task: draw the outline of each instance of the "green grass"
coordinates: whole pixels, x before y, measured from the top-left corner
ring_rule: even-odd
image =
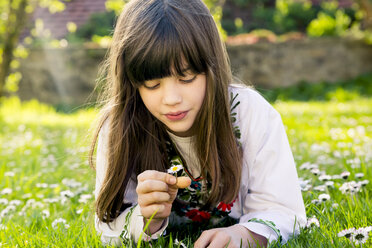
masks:
[[[87,164],[87,154],[90,139],[89,128],[97,113],[93,110],[80,110],[70,114],[59,113],[54,109],[36,102],[20,103],[17,98],[2,99],[0,106],[0,247],[101,247],[100,241],[94,230],[92,205],[95,173]],[[326,188],[324,192],[317,191],[314,187],[325,184],[307,169],[298,169],[299,178],[310,180],[308,184],[309,189],[303,193],[308,217],[316,216],[321,226],[303,229],[301,234],[287,243],[284,247],[353,247],[353,243],[344,237],[338,238],[337,234],[344,229],[353,227],[358,228],[372,225],[371,181],[358,192],[352,195],[342,193],[339,189],[343,183],[355,180],[372,179],[372,100],[358,96],[342,103],[335,101],[302,102],[290,101],[278,101],[273,105],[281,113],[298,167],[308,162],[318,165],[319,170],[329,175],[337,175],[345,171],[350,171],[349,179],[333,179],[334,187]],[[173,233],[155,242],[153,247],[180,247],[175,241],[178,233]],[[318,204],[311,202],[323,193],[330,194],[330,200]],[[196,233],[181,241],[188,247],[198,238]],[[55,219],[63,218],[66,222],[52,226]],[[356,173],[364,173],[364,178],[356,179]],[[363,246],[368,247],[372,245],[372,237]],[[3,211],[10,208],[6,216]],[[70,194],[70,198],[61,196]]]

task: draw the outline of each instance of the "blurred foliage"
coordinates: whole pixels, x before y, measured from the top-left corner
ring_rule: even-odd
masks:
[[[273,19],[275,27],[275,31],[278,33],[285,33],[291,31],[303,31],[306,27],[316,15],[317,9],[313,8],[311,1],[307,0],[277,0],[276,6],[276,10],[274,14]]]
[[[335,101],[342,102],[359,98],[364,97],[368,98],[372,97],[372,73],[368,73],[355,78],[355,79],[330,83],[330,82],[309,83],[304,81],[300,82],[298,85],[287,87],[272,89],[256,89],[260,91],[265,97],[269,102],[292,100],[301,101],[308,101],[312,100],[317,101]]]
[[[113,9],[111,11],[99,13],[92,14],[87,22],[83,25],[78,28],[76,32],[68,34],[67,40],[71,42],[83,42],[88,40],[92,40],[94,36],[108,36],[112,34],[114,27],[116,19],[116,13]]]
[[[28,52],[24,45],[19,42],[20,35],[28,21],[29,16],[33,13],[36,7],[47,8],[52,13],[63,11],[65,6],[62,0],[12,0],[6,1],[2,0],[0,3],[0,11],[1,15],[0,20],[0,96],[4,95],[6,91],[7,93],[18,91],[18,84],[22,77],[22,76],[17,70],[20,64],[19,60],[28,57]],[[39,31],[43,29],[43,24],[41,20],[35,20],[35,27],[30,33],[35,37],[39,36]],[[24,40],[26,45],[31,43],[33,39],[28,37]]]
[[[347,35],[372,41],[372,33],[365,31],[361,23],[368,17],[366,9],[361,3],[369,0],[358,0],[351,6],[344,8],[339,8],[337,0],[331,0],[323,1],[318,5],[313,5],[311,0],[203,0],[212,13],[222,37],[226,40],[227,36],[250,32],[257,29],[266,29],[278,35],[294,32],[302,32],[314,37],[325,36],[342,36]],[[84,25],[79,27],[76,32],[71,33],[68,37],[68,42],[79,42],[92,41],[102,46],[107,47],[115,24],[116,17],[125,6],[128,0],[106,0],[106,6],[107,12],[92,15],[89,21]]]
[[[96,13],[92,15],[87,23],[79,27],[74,33],[70,33],[67,38],[68,42],[78,43],[90,41],[99,45],[102,47],[108,47],[110,43],[116,20],[116,18],[121,12],[125,5],[129,0],[107,0],[105,5],[108,12],[100,13]],[[220,24],[221,22],[223,6],[224,1],[220,0],[205,0],[203,1],[210,10],[216,23],[220,33],[223,38],[226,38],[227,34]]]
[[[303,32],[312,37],[329,36],[347,36],[359,39],[364,39],[368,43],[372,43],[372,0],[357,0],[349,6],[340,8],[337,0],[322,1],[317,5],[313,5],[310,0],[276,0],[274,5],[269,5],[270,0],[226,0],[225,6],[221,23],[228,35],[234,35],[251,32],[257,29],[266,29],[280,35],[291,32]]]

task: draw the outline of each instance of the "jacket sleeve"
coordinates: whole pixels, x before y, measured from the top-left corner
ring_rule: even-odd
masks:
[[[144,227],[144,220],[142,214],[141,216],[140,208],[137,204],[136,183],[132,180],[130,180],[127,187],[124,197],[123,202],[128,207],[113,221],[109,225],[106,223],[99,220],[96,213],[95,216],[95,227],[98,234],[101,235],[101,242],[106,245],[110,244],[114,245],[121,246],[121,238],[133,240],[136,243],[139,239]],[[98,140],[96,164],[96,179],[95,196],[97,200],[106,172],[107,166],[107,161],[106,156],[108,140],[108,125],[106,121],[99,134]],[[162,228],[157,232],[150,236],[144,233],[142,235],[142,240],[149,240],[158,238],[165,230],[168,224],[168,218]]]
[[[242,199],[242,215],[240,218],[239,224],[244,226],[253,232],[261,235],[267,238],[269,243],[280,238],[284,244],[292,235],[298,234],[300,226],[303,226],[306,222],[306,214],[297,174],[295,163],[280,114],[260,95],[256,92],[249,89],[248,93],[242,101],[239,115],[241,116],[240,123],[242,130],[243,162],[243,172],[242,176],[243,192],[241,189]]]

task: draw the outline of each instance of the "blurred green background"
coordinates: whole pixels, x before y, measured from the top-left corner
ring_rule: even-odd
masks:
[[[245,83],[253,85],[281,114],[296,162],[308,218],[313,217],[319,222],[309,222],[299,235],[283,247],[372,247],[372,240],[364,230],[372,230],[372,204],[370,200],[372,171],[372,0],[205,0],[219,28],[229,54],[233,73]],[[125,5],[125,0],[0,0],[0,247],[101,247],[100,238],[94,231],[93,215],[95,172],[88,164],[88,154],[92,132],[99,109],[96,105],[96,97],[100,88],[94,91],[99,67],[109,46],[117,15]],[[152,247],[181,247],[182,243],[189,248],[198,237],[198,232],[176,242],[177,233],[172,233],[154,243]],[[353,234],[348,238],[339,235],[342,229],[355,228],[360,234]],[[355,189],[348,192],[342,190],[353,184]],[[281,247],[276,243],[271,247]]]

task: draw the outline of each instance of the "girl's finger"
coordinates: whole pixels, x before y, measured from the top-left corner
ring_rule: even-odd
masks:
[[[163,181],[148,179],[150,180],[143,181],[138,183],[136,190],[137,194],[144,194],[156,191],[167,192],[168,190],[168,185],[164,182]]]
[[[215,234],[215,230],[209,230],[202,232],[202,234],[201,235],[194,244],[194,248],[204,248],[208,247],[208,246],[211,242]]]
[[[166,202],[170,200],[170,196],[168,193],[164,192],[150,192],[152,193],[142,194],[144,195],[139,195],[138,199],[138,203],[141,207],[143,206],[147,206],[156,203],[161,203]]]
[[[159,217],[163,212],[165,210],[165,206],[161,204],[155,204],[151,205],[143,207],[140,208],[142,216],[146,218],[147,219],[151,218],[152,214],[153,215],[155,211],[156,213],[154,217],[155,218]]]
[[[229,248],[233,248],[235,247],[234,244],[231,243],[231,237],[222,232],[216,232],[212,239],[207,247],[214,248],[223,248],[227,247]]]
[[[151,179],[163,181],[164,182],[172,185],[176,183],[176,177],[164,172],[160,172],[155,170],[147,170],[143,172],[137,177],[138,181],[139,182],[140,182]]]

